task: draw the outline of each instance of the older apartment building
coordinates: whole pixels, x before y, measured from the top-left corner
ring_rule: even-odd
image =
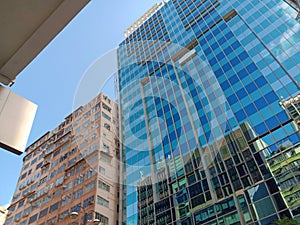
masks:
[[[26,154],[20,175],[5,224],[16,224],[20,225],[35,224],[39,225],[62,224],[89,224],[94,221],[104,225],[113,225],[117,224],[118,198],[118,179],[119,143],[116,134],[118,127],[118,109],[117,104],[103,94],[99,94],[92,101],[76,110],[65,119],[58,127],[44,135],[26,149]]]

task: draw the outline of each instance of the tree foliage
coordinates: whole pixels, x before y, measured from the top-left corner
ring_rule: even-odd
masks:
[[[276,223],[275,221],[276,225],[298,225],[298,223],[295,219],[291,219],[285,216],[285,217],[282,218],[284,219],[277,220]]]

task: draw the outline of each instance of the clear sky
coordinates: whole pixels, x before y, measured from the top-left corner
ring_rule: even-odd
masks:
[[[30,100],[38,105],[38,109],[29,139],[28,145],[33,142],[46,132],[56,127],[73,109],[73,102],[76,91],[82,77],[91,65],[100,57],[118,46],[124,37],[123,31],[128,27],[154,4],[161,1],[157,0],[112,0],[108,1],[92,0],[71,22],[38,56],[38,57],[21,72],[11,90]],[[10,202],[16,187],[24,155],[18,156],[4,150],[0,148],[0,205],[7,206]],[[114,87],[106,86],[105,90],[111,93]],[[98,75],[101,76],[101,70]]]

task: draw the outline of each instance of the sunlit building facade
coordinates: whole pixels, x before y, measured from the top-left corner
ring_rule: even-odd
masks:
[[[297,122],[282,105],[283,101],[299,94],[300,70],[300,25],[297,18],[299,9],[296,1],[272,0],[261,1],[255,0],[169,0],[155,6],[125,32],[125,37],[118,50],[118,83],[120,107],[121,161],[121,194],[122,200],[120,218],[124,224],[262,224],[269,224],[284,216],[299,218],[299,184],[300,186],[298,147],[300,139]],[[271,157],[285,157],[284,165],[291,161],[294,163],[288,177],[279,179],[278,162]],[[287,196],[292,194],[293,199],[289,203]],[[280,188],[286,185],[285,194]],[[288,148],[293,150],[287,154]]]
[[[119,149],[119,144],[116,131],[118,130],[118,105],[104,94],[100,94],[87,104],[78,108],[53,130],[43,135],[26,149],[26,154],[15,192],[13,196],[5,224],[31,225],[72,224],[91,224],[96,219],[104,225],[115,225],[118,221],[118,192],[119,188],[118,181]],[[77,218],[73,215],[77,213]]]

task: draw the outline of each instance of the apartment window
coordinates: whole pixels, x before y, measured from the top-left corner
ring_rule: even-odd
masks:
[[[28,164],[25,164],[24,169],[25,171],[30,165],[30,163],[26,163]]]
[[[83,188],[79,189],[73,193],[73,199],[75,199],[81,197],[83,194],[83,189],[81,189]]]
[[[56,176],[56,171],[52,171],[49,176],[49,180]]]
[[[83,181],[84,183],[84,177],[82,176],[78,176],[76,180],[74,182],[74,186],[81,184]]]
[[[50,208],[49,213],[50,213],[58,209],[59,203],[59,202],[56,203],[50,206]]]
[[[61,205],[62,206],[69,204],[71,201],[72,200],[68,197],[64,197],[62,200]]]
[[[31,165],[35,164],[37,161],[37,157],[31,161]]]
[[[25,157],[25,161],[30,160],[32,158],[32,154],[29,155]]]
[[[97,212],[96,211],[96,215],[95,218],[100,220],[100,223],[102,223],[106,225],[108,224],[109,220],[108,218],[101,214]]]
[[[65,176],[62,176],[56,180],[56,186],[57,186],[63,183],[64,177]]]
[[[91,168],[91,169],[87,171],[87,179],[88,179],[93,176],[96,172],[95,170]]]
[[[23,206],[25,201],[23,199],[20,203],[19,201],[18,209],[19,208]]]
[[[93,139],[91,140],[96,140],[97,139],[97,135],[98,134],[94,133],[91,138]]]
[[[85,118],[89,117],[91,115],[91,111],[87,111],[83,116]]]
[[[11,212],[15,211],[16,207],[16,205],[14,205],[10,207],[9,210]]]
[[[102,107],[106,110],[110,112],[111,112],[111,108],[106,105],[107,104],[102,103]]]
[[[69,126],[65,129],[66,133],[70,131],[71,129],[72,131],[72,125]]]
[[[20,181],[21,180],[22,180],[26,177],[27,173],[26,173],[22,174]]]
[[[99,103],[94,107],[94,111],[98,110],[100,107],[100,103]]]
[[[104,151],[108,153],[110,149],[109,146],[104,143],[103,142],[103,147]]]
[[[38,160],[42,159],[44,157],[44,153],[41,153],[38,158]]]
[[[95,181],[90,182],[89,184],[87,184],[85,188],[85,192],[88,192],[95,188]]]
[[[52,162],[51,167],[52,168],[58,165],[58,160],[54,160],[56,161]]]
[[[100,166],[99,167],[99,173],[103,175],[105,175],[105,168],[104,168]]]
[[[63,219],[69,216],[69,212],[70,211],[66,210],[65,211],[59,214],[58,218],[58,222],[62,221]],[[53,224],[57,224],[55,222],[55,220]],[[71,224],[73,224],[72,222]],[[76,222],[75,224],[77,224]]]
[[[99,180],[98,183],[98,187],[108,192],[110,192],[110,186],[104,183],[104,182]]]
[[[46,182],[47,180],[47,176],[44,177],[40,180],[38,185],[40,185]]]
[[[54,157],[60,154],[61,150],[60,148],[59,150],[55,151],[53,155],[53,157]]]
[[[94,117],[96,119],[100,117],[100,112],[97,112]]]
[[[21,212],[15,215],[15,222],[17,222],[21,219],[22,215],[22,212]]]
[[[75,164],[76,162],[76,157],[75,157],[68,162],[68,167],[69,167]]]
[[[80,149],[84,149],[88,144],[88,141],[86,140],[80,144],[79,147]]]
[[[109,201],[105,199],[98,195],[97,198],[97,204],[101,205],[108,208],[109,206]]]
[[[53,145],[47,149],[46,154],[48,154],[52,152],[54,150],[54,146]]]
[[[64,191],[70,190],[73,186],[73,182],[68,182],[70,183],[66,184]]]
[[[24,220],[19,224],[22,225],[27,225],[27,220],[26,219]]]
[[[23,215],[25,216],[30,214],[30,211],[31,207],[29,207],[24,210],[24,214]]]
[[[68,155],[68,153],[67,153],[62,156],[61,157],[59,161],[60,162],[65,161],[63,160],[67,159]]]
[[[104,128],[105,128],[110,131],[110,125],[106,123],[104,123]]]
[[[58,174],[62,172],[64,172],[64,171],[66,167],[67,166],[63,165],[59,167],[58,170]]]
[[[107,113],[102,112],[102,116],[108,120],[111,121],[111,117],[106,114]]]
[[[20,190],[24,188],[25,188],[25,183],[21,183],[18,188]]]
[[[61,132],[57,134],[57,139],[58,139],[63,136],[64,132],[65,131],[61,131]]]
[[[41,162],[37,164],[36,169],[36,170],[40,168],[43,164],[43,162]]]
[[[27,220],[23,220],[20,224],[21,225],[26,225],[27,224]]]
[[[85,168],[85,164],[81,164],[80,166],[76,167],[76,173],[80,172],[81,171]]]
[[[41,211],[40,210],[39,218],[41,218],[47,215],[48,211],[48,208],[45,209]]]
[[[62,194],[62,190],[61,189],[56,191],[53,193],[53,198],[55,198],[61,195]]]
[[[106,155],[102,154],[101,153],[100,160],[103,162],[109,164],[111,164],[111,160],[112,158]]]
[[[28,224],[30,224],[36,221],[38,216],[38,214],[34,214],[36,215],[31,216],[29,220]]]
[[[6,225],[8,225],[12,223],[13,219],[13,217],[9,217],[11,218],[7,218],[5,222]]]
[[[80,203],[76,205],[72,207],[71,208],[71,212],[79,212],[81,208],[81,203]]]
[[[77,152],[77,148],[73,148],[70,152],[69,154],[70,156],[76,153]]]
[[[84,200],[83,205],[84,208],[88,207],[90,205],[94,202],[94,196],[90,196],[90,197]]]
[[[68,149],[69,149],[70,145],[71,144],[65,144],[62,148],[62,152],[63,152]]]
[[[51,225],[56,223],[56,217],[57,216],[53,217],[47,221],[47,225]]]
[[[73,168],[71,171],[67,173],[66,177],[70,177],[74,175],[75,174],[75,170]]]

